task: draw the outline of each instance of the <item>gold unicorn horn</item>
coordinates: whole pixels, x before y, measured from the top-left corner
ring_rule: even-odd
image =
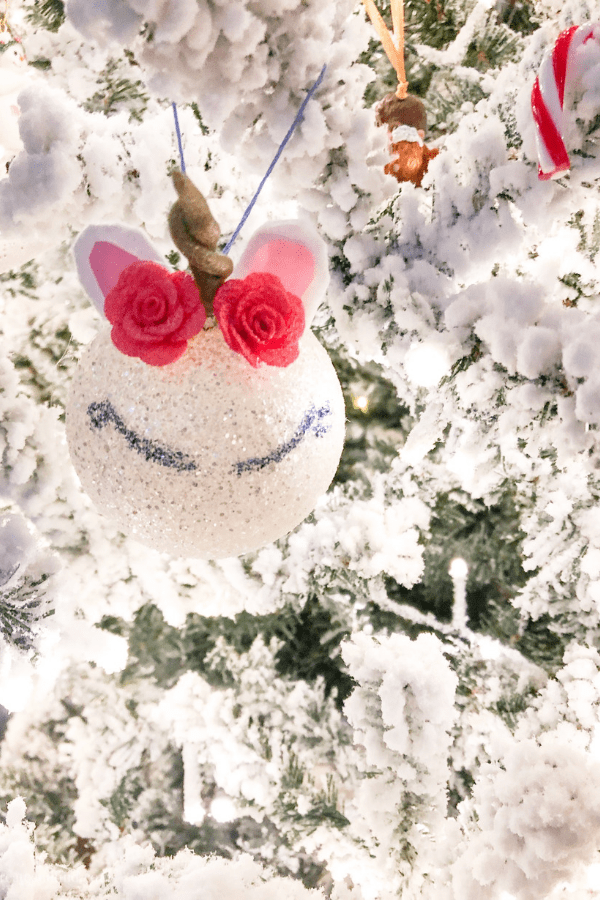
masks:
[[[213,217],[204,197],[187,176],[176,170],[172,177],[178,197],[169,214],[168,222],[171,236],[176,246],[189,261],[192,273],[208,316],[213,315],[213,302],[216,291],[233,270],[233,264],[230,258],[217,251],[217,245],[220,235],[219,225]]]

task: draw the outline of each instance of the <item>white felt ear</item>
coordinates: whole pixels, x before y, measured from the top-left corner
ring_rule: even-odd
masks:
[[[104,302],[106,294],[116,283],[123,269],[135,262],[142,260],[163,263],[161,257],[141,231],[118,225],[93,225],[87,227],[78,237],[73,247],[76,264],[80,281],[99,312],[104,316]]]
[[[305,310],[306,325],[309,326],[329,284],[329,269],[326,245],[316,230],[308,224],[295,220],[267,223],[253,234],[232,274],[232,278],[242,279],[252,272],[268,272],[279,277],[286,290],[302,298]]]

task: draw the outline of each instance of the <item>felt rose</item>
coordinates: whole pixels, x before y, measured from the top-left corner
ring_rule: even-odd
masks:
[[[244,279],[231,279],[223,283],[217,291],[214,300],[214,312],[226,342],[231,349],[243,355],[252,366],[257,367],[262,362],[272,366],[286,367],[298,358],[299,350],[298,342],[303,333],[305,325],[304,307],[300,298],[286,291],[280,279],[269,273],[252,273]]]
[[[107,318],[113,326],[111,336],[114,345],[125,355],[137,357],[149,365],[162,366],[175,361],[185,352],[188,340],[201,331],[206,319],[206,313],[201,301],[198,289],[191,275],[183,272],[170,273],[156,262],[141,261],[132,264],[122,271],[117,282],[106,295],[104,310]]]

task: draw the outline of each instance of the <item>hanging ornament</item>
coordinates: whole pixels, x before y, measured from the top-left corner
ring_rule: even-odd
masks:
[[[562,32],[557,39],[552,50],[545,55],[534,83],[531,98],[532,112],[536,128],[536,139],[539,161],[538,174],[539,180],[547,180],[561,176],[570,170],[570,162],[563,135],[565,115],[564,107],[565,93],[576,75],[576,57],[578,49],[592,39],[600,43],[600,24],[596,23],[582,26],[573,26]]]
[[[175,173],[173,179],[179,198],[169,214],[170,236],[189,261],[192,274],[167,271],[142,233],[119,226],[91,226],[80,235],[74,249],[81,283],[112,327],[104,329],[85,352],[74,378],[67,407],[67,434],[71,458],[82,483],[95,505],[125,532],[141,542],[177,556],[216,558],[245,554],[288,533],[308,515],[334,476],[343,445],[345,412],[340,385],[328,355],[308,327],[329,281],[326,247],[317,232],[295,220],[261,226],[248,243],[234,272],[230,258],[216,251],[220,232],[205,200],[186,175]]]
[[[403,0],[391,0],[392,34],[388,29],[373,0],[363,0],[365,8],[377,32],[387,56],[398,77],[397,92],[386,95],[376,106],[376,125],[387,125],[389,140],[389,148],[394,159],[384,167],[385,173],[393,175],[398,182],[411,182],[419,187],[428,168],[429,162],[439,154],[439,149],[431,149],[425,145],[426,113],[424,105],[419,98],[407,93],[408,83],[406,79],[404,61],[404,19]]]
[[[19,107],[17,101],[18,94],[27,86],[29,79],[29,70],[22,44],[12,33],[7,21],[8,3],[6,1],[4,11],[0,13],[0,174],[0,178],[6,171],[9,163],[22,148],[18,127]]]

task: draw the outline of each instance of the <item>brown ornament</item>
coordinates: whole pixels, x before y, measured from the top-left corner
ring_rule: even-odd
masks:
[[[440,151],[436,149],[431,150],[423,143],[427,122],[427,117],[424,104],[418,97],[408,94],[404,60],[404,11],[403,0],[389,0],[392,22],[391,34],[373,0],[362,0],[365,8],[379,36],[386,54],[398,77],[398,87],[395,93],[388,94],[375,105],[376,125],[387,125],[390,151],[396,157],[384,167],[385,173],[393,175],[399,183],[409,181],[419,187],[430,162]],[[416,139],[412,141],[411,129]]]
[[[171,209],[168,222],[172,239],[177,247],[189,261],[192,273],[198,287],[208,317],[213,315],[213,302],[216,291],[233,270],[233,263],[230,258],[218,252],[216,248],[220,235],[220,228],[211,213],[204,197],[187,176],[179,172],[174,172],[172,178],[179,198]]]
[[[393,175],[399,182],[411,182],[418,188],[428,168],[429,161],[439,155],[439,149],[432,149],[416,141],[403,141],[391,144],[391,151],[396,154],[396,158],[384,166],[384,173]]]
[[[419,187],[427,170],[429,161],[439,154],[439,149],[430,149],[419,140],[411,141],[405,139],[394,141],[392,136],[395,129],[402,126],[415,129],[420,139],[424,137],[427,121],[425,106],[418,97],[411,95],[400,98],[395,94],[389,94],[376,105],[376,125],[387,125],[390,142],[389,149],[394,159],[384,167],[384,173],[393,175],[399,182],[411,182]]]
[[[409,94],[401,99],[395,93],[387,95],[375,105],[376,115],[376,122],[377,126],[387,125],[389,131],[400,125],[405,125],[413,127],[424,135],[426,129],[427,119],[425,107],[422,101],[417,97]]]

